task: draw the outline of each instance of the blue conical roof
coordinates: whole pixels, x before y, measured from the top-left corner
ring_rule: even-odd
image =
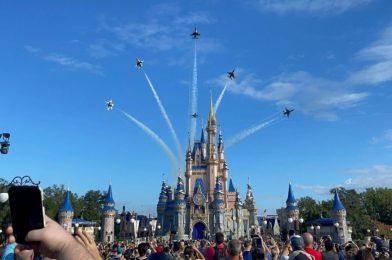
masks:
[[[70,191],[67,191],[65,197],[64,201],[59,211],[61,212],[68,211],[73,211],[73,208],[71,202],[70,195]]]
[[[179,175],[177,182],[177,186],[176,190],[179,191],[184,191],[184,184],[182,179]]]
[[[105,204],[115,204],[112,194],[112,189],[110,184],[109,187],[105,200]]]
[[[334,200],[332,208],[333,212],[334,211],[344,210],[345,208],[342,203],[339,197],[337,189],[335,189]]]
[[[205,143],[204,130],[202,127],[201,136],[200,142],[203,144]]]
[[[286,201],[286,205],[288,203],[293,204],[297,202],[297,201],[294,196],[294,192],[293,194],[291,183],[289,185],[288,197]]]
[[[230,177],[228,192],[236,192],[232,179]]]

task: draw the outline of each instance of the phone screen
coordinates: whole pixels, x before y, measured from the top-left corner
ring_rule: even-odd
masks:
[[[26,244],[25,238],[28,232],[35,229],[40,229],[44,227],[44,215],[42,201],[42,194],[40,189],[36,186],[13,186],[8,190],[12,222],[15,237],[17,243]]]

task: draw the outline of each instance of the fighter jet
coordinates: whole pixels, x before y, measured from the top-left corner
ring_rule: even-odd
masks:
[[[8,154],[10,144],[9,142],[10,134],[8,133],[2,133],[4,134],[0,134],[0,139],[3,138],[3,142],[0,141],[0,153],[3,154]]]
[[[290,110],[286,108],[285,109],[283,112],[283,116],[289,118],[290,114],[295,110],[293,109]]]
[[[114,106],[114,104],[112,100],[108,100],[107,102],[106,100],[106,106],[108,111],[112,110]]]
[[[197,113],[193,113],[191,116],[193,117],[191,118],[197,118],[198,116],[198,114]]]
[[[195,27],[194,31],[191,35],[193,40],[194,39],[199,39],[200,35],[200,32],[199,34],[196,27]]]
[[[235,69],[234,69],[231,71],[227,72],[227,77],[232,80],[235,79],[235,75],[234,72],[235,74]]]
[[[136,67],[139,69],[143,67],[143,65],[144,61],[138,58],[136,60]]]

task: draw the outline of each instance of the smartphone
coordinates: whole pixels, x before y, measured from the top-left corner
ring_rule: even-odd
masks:
[[[38,186],[11,186],[8,191],[9,197],[9,202],[11,213],[12,224],[16,242],[22,244],[26,244],[25,238],[28,232],[35,229],[40,229],[44,227],[44,214],[43,199],[42,192]]]
[[[256,240],[256,244],[258,248],[260,248],[262,244],[262,239],[261,238],[257,238]]]

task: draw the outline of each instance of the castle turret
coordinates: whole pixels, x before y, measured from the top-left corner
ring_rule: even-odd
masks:
[[[223,232],[224,230],[225,225],[224,220],[224,211],[225,205],[221,179],[217,176],[216,180],[214,192],[214,199],[212,203],[212,229],[214,233],[219,232]]]
[[[236,233],[235,234],[236,238],[238,238],[244,235],[244,227],[242,222],[243,214],[243,203],[240,197],[240,195],[238,191],[236,193],[235,207],[234,211],[235,229]]]
[[[175,190],[174,211],[174,224],[176,232],[176,234],[174,238],[176,240],[186,239],[185,232],[185,220],[186,216],[185,213],[186,205],[185,196],[184,185],[183,181],[181,177],[178,177],[176,190]]]
[[[331,214],[336,231],[333,238],[334,242],[341,244],[343,244],[347,242],[347,241],[351,241],[351,234],[350,234],[347,226],[346,215],[346,210],[343,204],[340,199],[337,188],[336,190],[335,188],[333,205],[331,209]]]
[[[59,210],[58,217],[59,223],[67,232],[71,232],[72,228],[72,220],[74,216],[74,212],[71,201],[71,195],[69,190],[68,190],[65,195],[64,201],[62,205]]]
[[[186,154],[186,168],[185,172],[186,190],[186,194],[188,197],[191,196],[191,185],[192,167],[192,158],[191,143],[189,138],[188,142],[188,146]]]
[[[213,105],[212,102],[212,97],[210,100],[210,109],[207,127],[208,138],[207,151],[207,156],[208,160],[216,160],[216,144],[215,146],[216,128],[217,130],[216,122]]]
[[[106,197],[105,196],[104,206],[102,210],[102,215],[103,219],[102,224],[102,240],[103,242],[107,242],[109,243],[114,242],[114,220],[116,215],[115,204],[112,194],[112,189],[110,184],[108,190]]]
[[[247,192],[245,202],[247,210],[248,209],[250,217],[249,218],[249,224],[250,226],[255,225],[257,226],[258,225],[257,216],[257,212],[256,203],[253,194],[251,186],[248,183],[247,188]]]
[[[221,161],[225,160],[224,159],[224,146],[222,133],[220,131],[218,141],[218,159]]]
[[[201,132],[201,137],[200,141],[203,155],[206,155],[207,151],[207,145],[205,140],[204,127],[204,125]]]
[[[165,214],[167,200],[166,187],[167,189],[165,181],[162,182],[161,192],[159,197],[159,201],[157,205],[157,225],[159,225],[164,228]]]
[[[288,197],[286,201],[286,212],[287,220],[287,230],[290,231],[294,231],[299,230],[299,209],[297,205],[297,201],[295,198],[292,188],[291,183],[289,185]]]

